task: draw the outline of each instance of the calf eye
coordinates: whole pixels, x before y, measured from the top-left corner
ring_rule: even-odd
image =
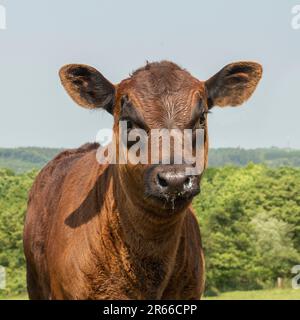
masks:
[[[204,128],[206,123],[206,113],[203,113],[195,123],[193,127],[193,130],[200,129]]]

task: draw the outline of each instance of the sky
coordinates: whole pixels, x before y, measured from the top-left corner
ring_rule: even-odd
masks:
[[[88,141],[94,141],[98,130],[112,126],[112,117],[104,111],[89,111],[78,106],[67,96],[59,81],[58,70],[66,63],[82,63],[94,66],[113,83],[118,83],[146,61],[170,60],[185,68],[200,80],[206,80],[228,63],[243,60],[252,60],[261,63],[264,68],[263,78],[252,98],[240,108],[214,108],[209,117],[209,135],[211,147],[232,147],[253,148],[274,146],[300,148],[300,29],[293,29],[291,23],[293,18],[292,9],[300,0],[254,0],[250,1],[230,0],[143,1],[139,0],[115,1],[88,0],[84,1],[58,0],[0,0],[0,6],[6,10],[6,29],[0,30],[0,147],[38,146],[43,147],[76,147]]]

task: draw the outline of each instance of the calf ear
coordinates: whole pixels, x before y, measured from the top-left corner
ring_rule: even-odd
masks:
[[[81,106],[90,109],[102,108],[112,114],[113,110],[115,91],[115,87],[98,71],[92,67],[80,64],[71,64],[63,66],[60,70],[59,74],[62,84],[67,92],[74,101]]]
[[[218,106],[222,107],[229,106],[238,106],[250,98],[262,76],[262,67],[260,64],[253,62],[238,62],[227,65],[211,78],[205,82],[208,94],[208,107]]]

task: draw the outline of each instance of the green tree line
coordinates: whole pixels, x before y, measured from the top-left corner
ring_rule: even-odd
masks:
[[[288,166],[300,167],[300,150],[286,149],[274,148],[249,149],[235,148],[226,148],[210,149],[209,156],[209,167],[221,167],[225,165],[245,166],[250,162],[256,163],[258,164],[263,163],[271,167]],[[8,168],[18,173],[26,172],[32,169],[40,169],[57,154],[63,149],[28,147],[25,148],[0,148],[0,167],[4,168]]]

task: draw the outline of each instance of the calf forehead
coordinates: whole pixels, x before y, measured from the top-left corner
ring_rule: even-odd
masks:
[[[142,113],[146,121],[150,127],[182,127],[190,118],[192,108],[195,102],[195,92],[201,93],[203,89],[200,81],[191,76],[187,71],[180,69],[177,65],[170,63],[157,63],[150,65],[147,69],[147,66],[134,72],[127,83],[129,94],[135,105]]]
[[[178,93],[167,93],[160,96],[153,100],[145,98],[141,105],[142,112],[146,121],[150,127],[163,128],[180,127],[185,125],[189,120],[191,116],[192,104],[192,100],[193,95],[189,92],[182,92]]]

